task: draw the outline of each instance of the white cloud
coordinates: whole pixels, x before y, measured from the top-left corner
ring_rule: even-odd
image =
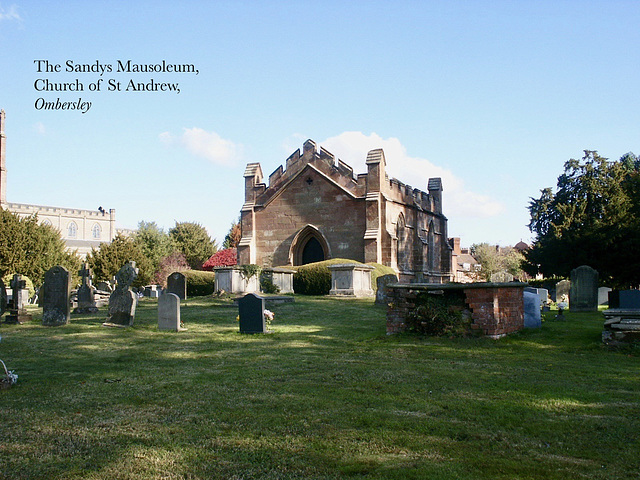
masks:
[[[167,146],[174,145],[178,145],[186,149],[192,154],[206,159],[217,165],[232,166],[236,164],[242,156],[242,146],[229,140],[223,139],[220,135],[215,132],[208,132],[200,128],[195,127],[193,128],[184,128],[182,135],[177,137],[168,132],[163,132],[159,136],[160,141]]]
[[[319,144],[353,168],[355,174],[367,172],[365,161],[368,151],[380,148],[384,150],[387,166],[387,174],[415,188],[426,190],[429,178],[441,177],[443,186],[443,204],[445,216],[454,217],[491,217],[499,215],[505,211],[505,207],[501,202],[486,195],[476,193],[467,187],[462,179],[449,170],[434,164],[428,160],[422,158],[409,156],[399,139],[392,137],[384,139],[375,133],[369,135],[356,131],[348,131],[327,139]]]
[[[6,9],[0,6],[0,21],[7,20],[12,20],[23,21],[19,14],[15,3]]]

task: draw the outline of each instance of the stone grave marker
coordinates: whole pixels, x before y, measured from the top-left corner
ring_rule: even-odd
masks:
[[[176,294],[181,300],[187,300],[187,282],[186,278],[184,274],[180,272],[175,272],[168,276],[167,281],[167,292]]]
[[[44,282],[42,289],[42,304],[43,312],[42,325],[47,326],[57,326],[69,324],[70,312],[71,277],[66,269],[61,266],[55,266],[45,273]]]
[[[165,293],[158,298],[158,330],[179,331],[185,330],[181,327],[180,306],[180,299],[176,294],[170,293]]]
[[[567,299],[567,304],[569,301],[569,297],[571,282],[568,280],[562,280],[556,284],[555,301],[558,302],[562,301],[562,296],[566,295]]]
[[[239,313],[240,333],[247,333],[251,334],[256,333],[267,333],[264,316],[265,304],[264,298],[252,293],[250,293],[239,299],[238,303],[239,307]]]
[[[575,312],[584,312],[597,311],[598,303],[598,272],[594,269],[585,265],[572,270],[570,275],[571,281],[571,286],[569,296],[569,310]]]
[[[137,296],[130,288],[138,273],[138,269],[135,266],[135,262],[129,262],[122,267],[116,275],[117,284],[115,289],[109,299],[108,316],[107,321],[102,325],[109,326],[131,326],[133,324],[137,302]]]
[[[388,274],[377,277],[376,282],[376,287],[377,287],[375,303],[381,305],[387,305],[388,301],[388,291],[387,286],[392,283],[398,283],[398,277],[394,274]]]
[[[1,278],[0,279],[0,317],[4,314],[7,309],[7,295],[5,286]]]
[[[31,320],[32,316],[28,314],[24,306],[27,304],[25,296],[28,296],[28,290],[26,290],[26,281],[21,279],[21,275],[15,273],[11,282],[12,296],[10,304],[8,305],[9,313],[5,319],[5,323],[12,324],[21,324],[25,321]]]
[[[514,280],[514,276],[508,272],[506,271],[502,271],[491,274],[490,278],[490,282],[495,283],[506,283],[511,282]]]
[[[537,328],[541,327],[541,321],[540,298],[538,293],[525,290],[523,293],[524,297],[524,328]]]
[[[79,313],[83,314],[90,313],[98,313],[98,308],[95,299],[95,294],[94,289],[91,283],[91,276],[92,274],[86,261],[78,273],[82,277],[82,282],[77,292],[77,306],[74,310],[74,313]]]
[[[608,287],[599,287],[598,290],[598,305],[607,305],[609,301],[609,292],[613,290],[612,289]]]

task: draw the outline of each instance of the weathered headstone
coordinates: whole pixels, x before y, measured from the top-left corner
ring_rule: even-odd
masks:
[[[116,275],[117,286],[109,298],[108,317],[104,325],[110,325],[129,326],[133,325],[137,300],[136,294],[130,288],[137,275],[138,270],[135,266],[135,262],[129,262],[122,267]]]
[[[252,293],[250,293],[239,299],[238,303],[239,307],[239,313],[240,333],[266,333],[266,326],[264,317],[265,303],[264,298]]]
[[[113,288],[110,283],[104,281],[100,281],[96,286],[98,291],[113,293]]]
[[[180,272],[175,272],[168,276],[167,281],[167,292],[176,294],[181,300],[187,300],[187,282],[186,278],[184,274]]]
[[[12,296],[10,304],[8,305],[9,313],[5,318],[5,323],[12,324],[19,324],[32,319],[32,315],[28,314],[25,308],[26,303],[25,296],[28,296],[28,290],[26,290],[26,281],[21,279],[21,275],[15,274],[11,282]]]
[[[598,272],[589,266],[583,265],[571,271],[570,277],[571,279],[571,286],[569,296],[569,310],[575,312],[584,312],[597,311],[598,305]]]
[[[165,293],[158,298],[158,326],[159,330],[179,331],[184,330],[181,326],[180,307],[180,300],[178,296],[172,293]]]
[[[511,282],[514,280],[514,276],[508,272],[506,271],[502,271],[491,274],[490,278],[490,282],[495,283],[506,283]]]
[[[69,323],[70,313],[71,277],[66,269],[61,266],[55,266],[45,273],[44,283],[41,289],[43,314],[42,324],[46,326],[57,326]]]
[[[376,282],[377,291],[376,292],[376,298],[375,303],[381,305],[386,305],[389,301],[388,296],[388,292],[387,285],[394,283],[398,283],[398,277],[394,274],[388,274],[377,277]]]
[[[556,284],[556,289],[555,294],[556,298],[556,302],[561,302],[563,297],[566,296],[566,301],[569,302],[569,296],[571,284],[570,280],[562,280]]]
[[[77,306],[74,310],[74,313],[79,313],[83,314],[90,313],[98,313],[98,308],[95,299],[95,294],[94,289],[91,283],[91,272],[87,263],[84,263],[78,274],[82,277],[82,283],[77,292]]]
[[[541,327],[541,321],[540,298],[538,292],[525,291],[523,292],[524,306],[524,328],[537,328]]]

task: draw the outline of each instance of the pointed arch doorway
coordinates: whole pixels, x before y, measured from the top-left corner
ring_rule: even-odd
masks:
[[[290,248],[290,263],[295,266],[322,261],[331,258],[329,246],[324,236],[314,225],[307,225],[296,234]]]

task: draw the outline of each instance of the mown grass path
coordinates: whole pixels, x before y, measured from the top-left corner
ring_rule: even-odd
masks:
[[[640,356],[637,349],[610,352],[600,342],[603,319],[600,314],[569,314],[564,322],[555,321],[551,312],[540,330],[523,332],[500,340],[385,336],[385,310],[369,301],[297,296],[295,304],[276,306],[273,335],[239,335],[236,309],[228,301],[203,298],[183,301],[182,318],[188,331],[177,333],[158,332],[156,302],[147,299],[140,302],[134,328],[112,329],[100,326],[107,314],[73,317],[71,325],[55,328],[40,326],[41,311],[34,309],[35,321],[19,326],[1,325],[0,358],[20,376],[16,386],[0,393],[0,479],[322,479],[345,478],[399,479],[635,479],[640,478]]]

